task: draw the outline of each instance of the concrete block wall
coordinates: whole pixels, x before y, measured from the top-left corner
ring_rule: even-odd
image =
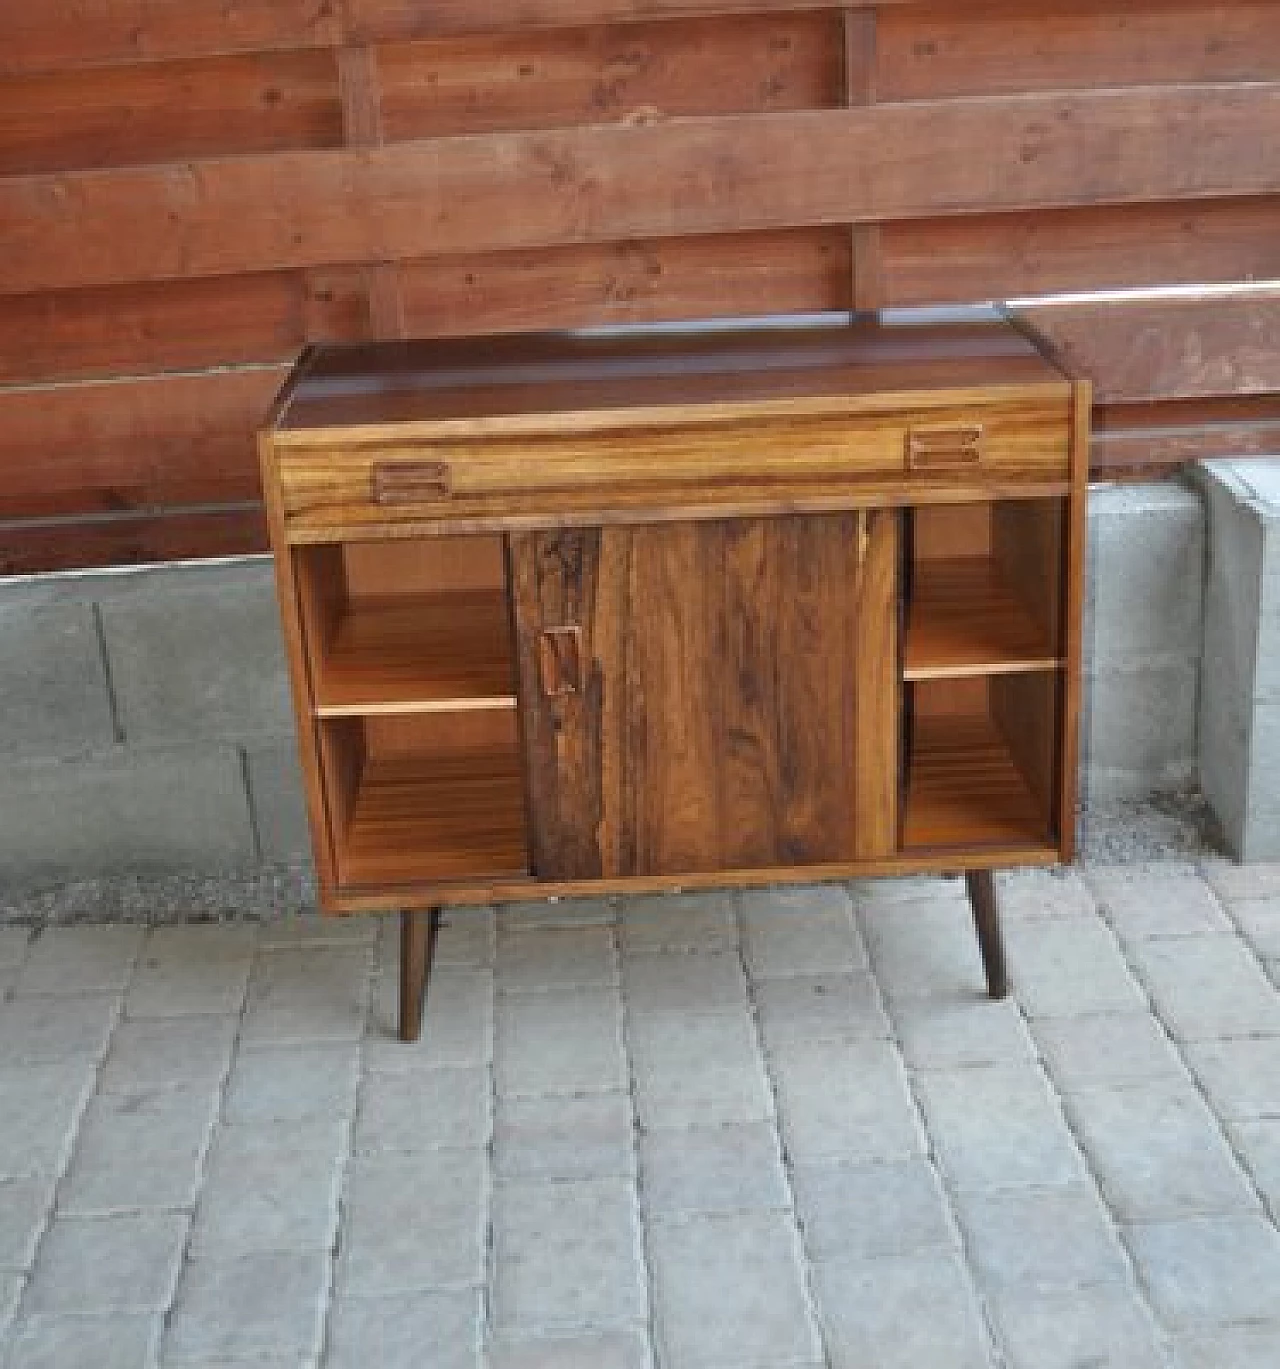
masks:
[[[1280,860],[1280,461],[1207,462],[1199,469],[1212,537],[1207,577],[1203,683],[1200,713],[1201,781],[1234,854],[1245,860]]]
[[[236,561],[0,581],[0,889],[117,874],[224,874],[285,864],[306,857],[308,843],[270,562],[263,557]],[[1163,485],[1129,490],[1101,490],[1092,495],[1084,752],[1089,800],[1134,797],[1187,784],[1194,774],[1204,535],[1200,498],[1186,487]]]

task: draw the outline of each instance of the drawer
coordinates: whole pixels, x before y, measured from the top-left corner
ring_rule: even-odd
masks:
[[[640,512],[646,509],[758,506],[920,484],[968,484],[978,479],[1045,481],[1066,478],[1069,459],[1068,400],[1038,397],[1033,401],[933,407],[878,414],[795,415],[654,427],[440,439],[283,443],[276,448],[285,523],[297,532],[395,523],[516,519],[524,521],[603,509]]]

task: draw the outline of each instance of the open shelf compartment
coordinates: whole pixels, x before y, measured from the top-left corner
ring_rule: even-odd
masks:
[[[514,712],[479,712],[448,715],[429,713],[327,719],[318,722],[338,881],[346,887],[525,876],[529,871],[524,789]]]
[[[902,676],[907,682],[1041,671],[1063,663],[1061,623],[1064,505],[1058,498],[921,508],[908,515],[904,575],[906,605]]]
[[[516,698],[510,619],[503,583],[501,544],[496,537],[460,537],[418,541],[366,543],[298,548],[295,552],[315,715],[322,718],[366,715],[380,712],[423,713],[515,708]]]
[[[1058,669],[1038,672],[920,682],[907,686],[902,838],[904,852],[975,848],[1044,849],[1055,845],[1057,818],[1054,810],[1057,772],[1056,719],[1062,679]]]

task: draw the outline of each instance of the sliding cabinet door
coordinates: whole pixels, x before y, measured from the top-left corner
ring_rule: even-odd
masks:
[[[842,862],[891,854],[896,834],[897,754],[897,514],[876,512],[574,529],[513,535],[508,543],[534,872],[553,879],[655,875]]]

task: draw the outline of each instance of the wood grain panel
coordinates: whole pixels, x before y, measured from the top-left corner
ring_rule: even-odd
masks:
[[[114,515],[0,524],[0,575],[33,574],[47,571],[153,563],[194,558],[232,556],[261,553],[267,550],[265,516],[260,505],[240,505],[226,508],[170,509],[138,515]]]
[[[1093,378],[1096,402],[1109,403],[1275,393],[1280,389],[1280,288],[1238,295],[1035,306],[1020,313],[1021,321],[1048,342],[1070,372]]]
[[[209,279],[91,288],[8,297],[0,308],[0,384],[75,379],[266,361],[282,362],[293,356],[307,338],[334,340],[364,336],[356,311],[326,281],[309,286],[304,273],[282,272]]]
[[[1,517],[39,511],[39,500],[50,495],[71,495],[82,510],[123,509],[178,503],[257,499],[260,489],[254,445],[255,434],[288,370],[283,367],[259,367],[198,375],[175,375],[39,389],[0,390],[0,480],[5,498]]]
[[[819,12],[501,34],[478,38],[386,46],[380,52],[385,137],[393,140],[596,123],[647,121],[698,114],[815,108],[840,104],[841,63],[836,16]]]
[[[1096,411],[1089,469],[1100,478],[1123,480],[1161,478],[1190,461],[1215,457],[1272,456],[1280,450],[1280,420],[1274,395],[1266,394],[1223,402],[1173,401],[1164,403],[1105,406]]]
[[[838,310],[848,306],[851,288],[847,234],[839,227],[588,244],[557,248],[455,255],[402,264],[400,274],[407,328],[411,335],[455,335],[756,314]]]
[[[899,826],[899,739],[901,735],[901,706],[898,676],[900,649],[899,632],[901,520],[897,511],[878,510],[861,513],[858,546],[852,671],[852,748],[854,772],[854,810],[853,853],[858,859],[884,859],[896,851]]]
[[[1199,0],[1148,0],[1137,4],[1103,0],[978,0],[960,4],[942,2],[889,6],[880,17],[876,84],[880,100],[917,100],[1086,87],[1270,80],[1280,68],[1280,12],[1270,0],[1239,0],[1227,5]]]
[[[1280,83],[1109,91],[680,120],[665,124],[480,135],[348,152],[286,153],[206,161],[193,168],[130,168],[0,181],[0,232],[10,244],[0,263],[0,290],[9,291],[479,250],[1105,202],[1129,203],[1271,192],[1280,180]]]
[[[1280,199],[1264,197],[1148,205],[1089,207],[886,223],[879,227],[884,298],[898,306],[956,303],[1065,292],[1274,279],[1280,278]]]
[[[67,72],[8,80],[0,93],[0,175],[163,162],[228,154],[341,146],[342,125],[333,55],[301,52]]]

